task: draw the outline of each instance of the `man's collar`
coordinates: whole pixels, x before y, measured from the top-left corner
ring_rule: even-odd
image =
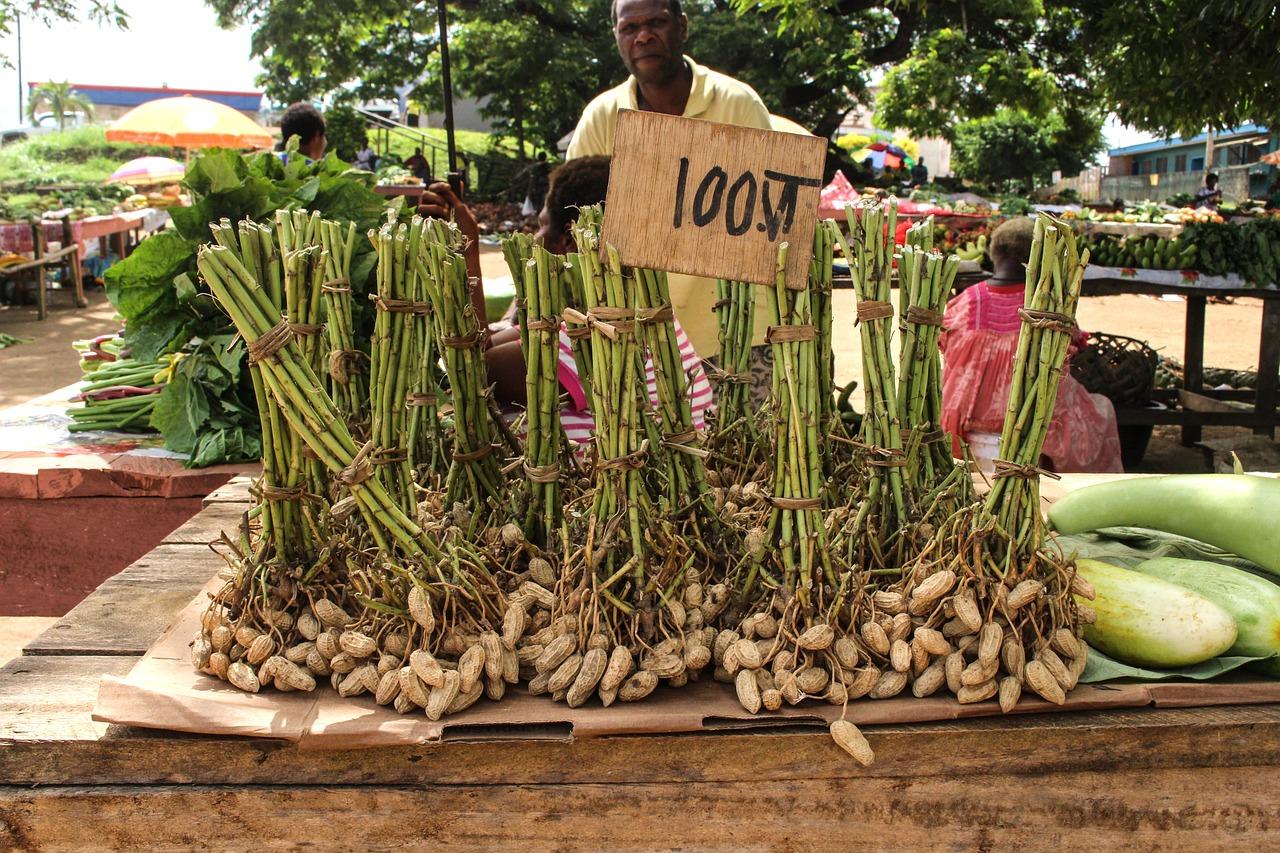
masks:
[[[687,54],[683,58],[692,74],[691,89],[684,113],[684,117],[697,117],[707,110],[710,104],[710,96],[707,78],[707,69],[699,65]],[[631,75],[626,88],[626,98],[625,109],[639,110],[638,83],[635,77]]]
[[[708,80],[707,69],[699,65],[687,55],[683,58],[692,72],[691,90],[684,114],[687,117],[697,117],[704,113],[710,106],[710,94]]]

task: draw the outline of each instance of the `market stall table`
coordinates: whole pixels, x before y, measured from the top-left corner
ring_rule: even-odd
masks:
[[[0,841],[18,849],[188,846],[245,847],[350,845],[378,849],[439,843],[501,849],[562,845],[590,847],[831,847],[890,838],[903,847],[1056,847],[1267,845],[1280,825],[1280,807],[1271,795],[1280,779],[1280,706],[1263,704],[1015,716],[869,728],[878,760],[865,770],[834,746],[824,727],[760,720],[764,728],[718,728],[707,732],[576,737],[566,727],[458,729],[437,742],[369,749],[318,749],[262,738],[194,736],[99,723],[90,718],[103,674],[124,676],[164,630],[176,609],[202,588],[223,563],[205,544],[248,509],[246,485],[238,481],[208,496],[205,509],[134,566],[109,581],[0,671]]]
[[[20,405],[0,410],[0,587],[0,615],[58,615],[66,612],[101,582],[148,551],[168,533],[199,511],[202,499],[237,473],[256,469],[256,465],[231,465],[200,469],[185,468],[180,455],[163,450],[159,436],[117,433],[69,433],[66,409],[78,386],[70,386]]]
[[[1214,278],[1187,271],[1161,271],[1089,267],[1083,286],[1083,296],[1104,296],[1124,294],[1177,295],[1185,297],[1186,303],[1184,347],[1184,385],[1173,401],[1179,405],[1165,409],[1122,407],[1116,411],[1120,424],[1181,424],[1183,445],[1191,445],[1200,440],[1202,426],[1249,426],[1259,435],[1271,436],[1280,421],[1277,408],[1280,379],[1280,290],[1275,287],[1246,287],[1238,277]],[[1241,409],[1226,401],[1239,395],[1221,394],[1204,387],[1204,344],[1206,304],[1214,296],[1247,297],[1261,299],[1262,315],[1258,362],[1258,383],[1252,408]]]
[[[73,221],[65,218],[46,218],[41,221],[46,241],[65,245],[68,240],[83,245],[90,240],[98,239],[105,255],[107,239],[113,238],[118,256],[123,257],[127,248],[126,235],[133,231],[143,235],[161,229],[170,219],[167,209],[145,208],[135,211],[95,216]],[[26,223],[0,223],[0,250],[20,253],[31,252],[34,246],[30,226]]]

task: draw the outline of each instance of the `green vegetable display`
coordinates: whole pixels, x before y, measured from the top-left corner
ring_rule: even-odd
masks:
[[[1153,477],[1103,483],[1073,491],[1055,503],[1048,512],[1051,525],[1061,533],[1072,534],[1116,526],[1145,527],[1190,537],[1250,559],[1270,572],[1280,576],[1280,524],[1262,522],[1274,516],[1280,504],[1280,479],[1243,475],[1207,474]]]
[[[1134,570],[1185,587],[1216,603],[1231,614],[1236,623],[1238,632],[1236,642],[1228,651],[1234,655],[1266,657],[1280,654],[1280,585],[1242,570],[1209,562],[1171,558],[1158,558],[1134,566]]]
[[[1092,585],[1097,597],[1087,604],[1096,612],[1096,621],[1084,625],[1084,638],[1091,645],[1123,662],[1161,668],[1179,667],[1195,664],[1223,654],[1236,643],[1237,631],[1235,621],[1227,610],[1191,590],[1160,578],[1093,560],[1078,560],[1077,573]]]

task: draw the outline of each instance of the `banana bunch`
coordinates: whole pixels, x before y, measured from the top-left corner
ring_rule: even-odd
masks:
[[[984,259],[987,253],[988,247],[988,235],[980,234],[976,241],[972,241],[957,249],[956,254],[961,260],[968,261],[975,261],[981,263]]]
[[[1140,237],[1129,237],[1122,240],[1104,237],[1090,239],[1089,246],[1091,261],[1100,266],[1166,270],[1180,270],[1194,268],[1198,250],[1195,244],[1175,239],[1148,235]]]

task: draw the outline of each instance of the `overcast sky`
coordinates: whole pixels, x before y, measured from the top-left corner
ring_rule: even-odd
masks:
[[[122,31],[92,23],[60,23],[48,28],[29,23],[23,27],[23,82],[50,80],[125,86],[163,86],[248,91],[255,89],[254,80],[261,68],[250,56],[250,30],[243,28],[229,32],[216,27],[213,11],[201,0],[120,0],[131,21],[129,29]],[[23,124],[18,115],[18,82],[16,68],[0,72],[0,128]],[[1151,135],[1138,132],[1112,121],[1103,130],[1110,147],[1118,147],[1152,139]],[[16,39],[12,34],[4,45],[4,53],[15,63],[17,53]]]
[[[214,12],[201,0],[122,0],[121,5],[130,16],[130,27],[123,31],[89,22],[60,22],[48,28],[24,21],[22,36],[23,82],[50,80],[125,86],[164,86],[245,91],[252,91],[261,66],[250,58],[250,30],[225,31],[216,26]],[[3,50],[15,68],[0,71],[0,128],[19,124],[18,109],[17,40],[14,34],[4,41]]]

